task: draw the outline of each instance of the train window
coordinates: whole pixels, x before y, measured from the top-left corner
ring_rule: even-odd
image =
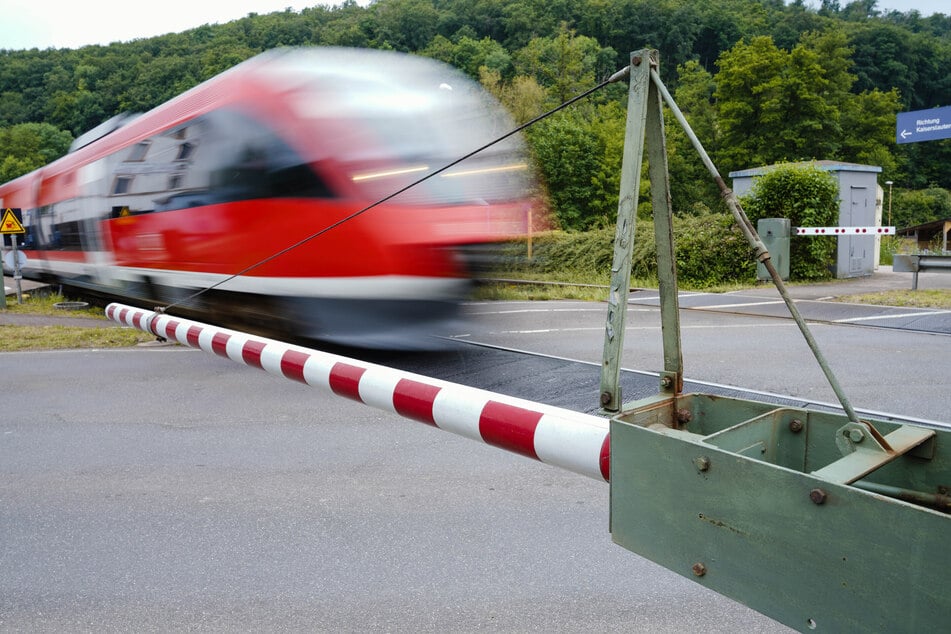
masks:
[[[131,191],[131,186],[134,176],[117,176],[115,180],[112,193],[115,195],[126,194]]]
[[[179,128],[153,137],[148,170],[141,172],[135,186],[137,195],[147,194],[156,212],[169,211],[232,202],[265,198],[314,197],[328,198],[333,195],[325,183],[279,134],[251,116],[228,109],[221,109],[198,117]],[[132,194],[132,175],[116,175],[113,195]]]
[[[151,141],[143,141],[133,145],[128,156],[125,160],[128,162],[139,162],[144,161],[149,149],[151,146]]]
[[[177,155],[175,159],[180,161],[187,160],[191,157],[193,153],[195,148],[194,144],[189,142],[185,142],[179,146]]]
[[[58,248],[62,250],[75,251],[82,250],[82,232],[80,222],[76,221],[65,221],[54,225],[54,234],[58,241]]]
[[[312,197],[327,198],[333,196],[331,190],[307,162],[277,133],[258,120],[244,114],[228,110],[219,110],[207,116],[209,131],[208,135],[215,163],[209,170],[211,192],[224,201],[280,197]]]

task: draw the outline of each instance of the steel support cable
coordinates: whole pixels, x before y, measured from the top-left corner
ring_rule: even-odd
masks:
[[[201,295],[253,270],[321,236],[417,186],[533,125],[587,97],[608,85],[625,78],[629,69],[625,68],[593,87],[523,124],[516,127],[503,135],[435,170],[361,209],[339,220],[285,248],[266,257],[229,276],[186,297],[162,307],[155,307],[156,312],[165,312],[171,308],[185,304]]]
[[[723,198],[748,241],[755,250],[757,260],[764,265],[824,374],[849,420],[855,423],[862,424],[815,340],[807,324],[790,296],[782,279],[771,260],[771,256],[740,205],[735,193],[728,187],[677,105],[661,80],[656,70],[651,69],[651,78],[675,118],[682,127],[718,186]]]

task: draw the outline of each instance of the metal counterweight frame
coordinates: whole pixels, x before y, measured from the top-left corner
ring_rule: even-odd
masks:
[[[946,628],[951,612],[951,596],[945,591],[951,575],[951,497],[951,430],[858,419],[772,263],[767,249],[658,77],[656,50],[632,52],[630,67],[615,76],[630,79],[627,131],[604,346],[600,403],[611,419],[611,531],[614,542],[801,631],[935,631]],[[683,394],[683,372],[674,248],[662,105],[666,104],[684,129],[718,186],[736,221],[768,271],[842,406],[844,415],[702,394]],[[640,173],[646,139],[657,245],[664,357],[658,396],[622,405],[619,382]]]

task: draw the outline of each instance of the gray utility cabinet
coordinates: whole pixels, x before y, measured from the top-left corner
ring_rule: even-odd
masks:
[[[788,280],[790,276],[790,220],[786,218],[762,218],[757,223],[757,232],[770,254],[772,261],[782,280]],[[757,279],[761,281],[768,281],[772,279],[766,267],[761,263],[757,263]]]
[[[879,202],[877,177],[882,167],[830,161],[814,161],[814,165],[833,174],[839,183],[840,198],[839,227],[863,226],[868,227],[880,227],[881,209]],[[867,235],[811,236],[797,236],[793,227],[791,240],[837,240],[836,258],[833,264],[833,275],[837,278],[848,278],[872,275],[877,261],[877,233],[871,232]],[[729,173],[733,183],[733,190],[739,197],[748,194],[752,188],[756,178],[775,166],[766,166]]]

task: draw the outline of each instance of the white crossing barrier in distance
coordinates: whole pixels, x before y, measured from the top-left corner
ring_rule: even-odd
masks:
[[[836,227],[794,227],[794,235],[816,236],[831,235],[896,235],[895,226],[879,227],[872,226],[868,227],[857,226],[845,227],[840,226]]]
[[[608,419],[481,390],[257,336],[112,302],[106,307],[106,315],[114,321],[198,349],[377,408],[602,481],[609,480],[609,423]]]

